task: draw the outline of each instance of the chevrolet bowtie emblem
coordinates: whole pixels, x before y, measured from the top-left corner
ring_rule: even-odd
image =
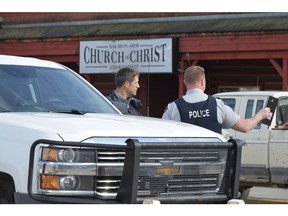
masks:
[[[171,175],[177,173],[179,173],[179,169],[181,168],[177,167],[179,168],[172,166],[174,165],[170,163],[168,164],[164,164],[163,166],[156,169],[156,173],[166,175]]]

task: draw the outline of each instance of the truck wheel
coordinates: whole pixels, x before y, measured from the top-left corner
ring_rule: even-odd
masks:
[[[1,190],[0,188],[0,204],[12,204],[14,203],[13,192],[12,194],[10,193],[6,190]]]
[[[8,200],[4,198],[6,197],[5,196],[3,190],[0,189],[0,204],[8,204]]]
[[[10,176],[6,174],[0,173],[0,204],[13,204],[14,202],[14,195],[15,189],[13,180]]]

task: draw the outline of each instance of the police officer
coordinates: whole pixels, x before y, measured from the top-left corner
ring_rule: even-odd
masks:
[[[205,69],[199,66],[189,66],[184,73],[184,83],[187,89],[186,95],[168,104],[162,116],[163,119],[169,119],[184,122],[200,126],[221,134],[222,132],[222,127],[229,128],[245,133],[255,128],[260,121],[269,117],[270,112],[270,108],[263,108],[251,118],[245,119],[241,117],[228,106],[224,104],[222,100],[215,98],[204,93],[206,88]]]
[[[130,115],[134,115],[143,116],[142,107],[141,101],[133,97],[137,95],[137,91],[140,87],[139,82],[140,73],[137,71],[131,68],[123,68],[119,70],[116,72],[115,77],[116,90],[115,90],[108,96],[107,97],[123,114]]]

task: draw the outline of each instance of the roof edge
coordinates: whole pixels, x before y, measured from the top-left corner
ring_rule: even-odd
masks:
[[[0,26],[4,29],[23,28],[51,27],[70,26],[96,25],[114,24],[133,23],[145,23],[149,22],[150,23],[171,22],[188,21],[211,20],[239,19],[251,19],[255,18],[276,17],[283,17],[288,16],[288,13],[284,12],[267,12],[261,13],[248,13],[220,15],[213,15],[191,16],[168,17],[150,18],[136,18],[120,19],[98,20],[75,21],[65,22],[56,22],[40,23],[18,24],[4,25]]]

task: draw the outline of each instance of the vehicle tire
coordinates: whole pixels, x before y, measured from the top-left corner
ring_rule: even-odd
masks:
[[[4,194],[2,190],[0,190],[0,204],[8,204],[9,203],[7,199],[6,199]]]
[[[0,204],[13,204],[14,202],[14,195],[15,189],[14,184],[11,177],[7,175],[3,174],[0,177]]]
[[[0,204],[13,204],[14,202],[13,194],[8,192],[9,191],[4,190],[0,190]]]

